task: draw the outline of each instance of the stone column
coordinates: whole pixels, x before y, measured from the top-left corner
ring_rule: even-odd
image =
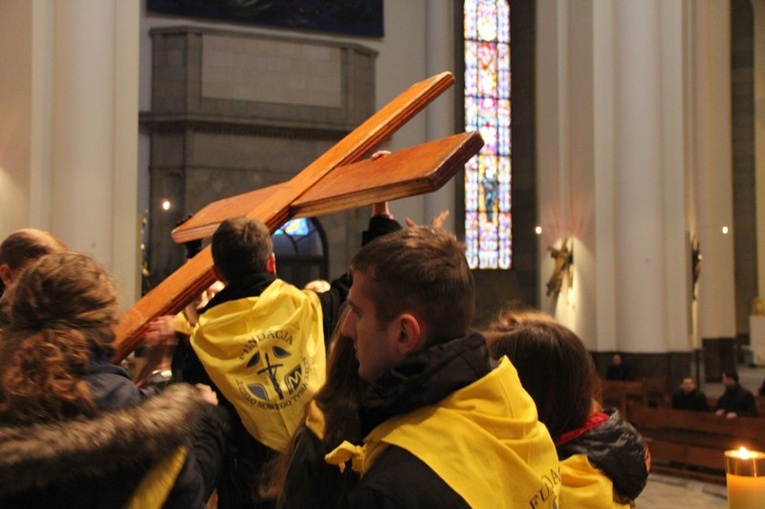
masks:
[[[658,0],[646,0],[641,2],[619,1],[614,8],[614,87],[617,92],[614,102],[615,133],[614,220],[614,243],[615,267],[618,282],[615,287],[617,348],[621,350],[637,352],[660,352],[665,350],[665,300],[664,283],[665,273],[663,231],[664,208],[662,178],[662,126],[660,9]]]
[[[456,68],[453,56],[454,14],[452,10],[454,3],[437,0],[428,0],[427,11],[426,42],[427,46],[426,59],[427,75],[430,76],[448,70],[452,71]],[[425,110],[426,120],[426,132],[427,140],[434,140],[454,134],[454,98],[454,93],[461,93],[452,88],[437,99],[435,103]],[[454,218],[459,215],[458,211],[453,210],[455,199],[455,179],[451,179],[439,191],[425,195],[424,200],[424,221],[428,222],[443,210],[449,209],[451,214],[444,226],[448,231],[454,231]]]
[[[138,11],[138,1],[68,0],[55,3],[54,26],[52,120],[53,228],[72,248],[91,254],[117,276],[125,291],[125,299],[133,300],[138,277],[137,236],[138,222],[136,190],[137,183]]]
[[[730,7],[728,3],[711,0],[694,2],[694,80],[695,86],[693,104],[695,130],[693,151],[696,171],[696,210],[698,233],[703,261],[699,285],[699,333],[703,343],[707,360],[715,360],[713,364],[707,363],[706,380],[718,380],[722,369],[733,368],[735,363],[734,340],[736,334],[733,237],[732,174],[730,61]],[[721,231],[725,225],[730,229],[727,235]]]

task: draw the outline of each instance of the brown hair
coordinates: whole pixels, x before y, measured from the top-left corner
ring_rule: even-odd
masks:
[[[320,390],[312,398],[323,413],[325,425],[324,436],[321,440],[322,454],[328,454],[345,440],[358,445],[363,439],[358,411],[361,398],[368,384],[361,379],[358,374],[359,363],[355,355],[355,349],[352,339],[340,333],[341,326],[350,308],[344,306],[331,340],[331,349],[328,359],[326,381]],[[286,453],[277,456],[264,471],[259,494],[265,498],[276,498],[283,489],[300,428],[293,436]]]
[[[257,220],[242,216],[224,220],[213,235],[211,250],[215,267],[226,283],[230,283],[249,274],[265,270],[268,258],[273,250],[273,246],[269,230],[263,223]]]
[[[10,322],[4,333],[0,355],[0,415],[5,421],[20,424],[64,419],[80,415],[92,415],[95,409],[85,380],[91,357],[110,355],[118,311],[116,290],[111,279],[102,267],[89,256],[77,253],[67,252],[45,255],[28,267],[10,291]]]
[[[351,271],[363,273],[369,280],[370,299],[374,302],[377,320],[381,325],[389,322],[402,312],[413,311],[421,315],[430,332],[427,344],[446,341],[465,335],[472,321],[475,308],[474,281],[465,256],[464,246],[451,234],[442,229],[422,226],[416,226],[380,237],[362,247],[351,262]]]
[[[486,332],[487,340],[493,356],[498,359],[506,355],[516,368],[521,382],[536,404],[540,420],[545,424],[554,440],[564,433],[583,426],[592,410],[600,389],[599,379],[591,356],[580,339],[568,328],[553,322],[527,321],[516,325],[513,329],[505,332]]]
[[[0,245],[0,265],[6,265],[15,272],[19,270],[29,263],[47,254],[64,251],[67,249],[63,242],[48,232],[41,230],[28,228],[19,230],[9,235]],[[0,293],[4,288],[4,284],[0,281]]]

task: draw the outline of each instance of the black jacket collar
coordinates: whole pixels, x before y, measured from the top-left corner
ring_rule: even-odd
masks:
[[[205,307],[201,310],[200,314],[205,312],[211,308],[222,303],[260,295],[271,283],[277,279],[277,276],[264,271],[248,275],[236,281],[228,283],[225,288],[216,294]]]
[[[360,411],[363,435],[367,434],[378,425],[394,416],[408,413],[424,406],[434,404],[456,391],[472,383],[486,375],[492,367],[484,338],[480,334],[474,333],[469,336],[434,345],[404,360],[370,386],[363,396]]]

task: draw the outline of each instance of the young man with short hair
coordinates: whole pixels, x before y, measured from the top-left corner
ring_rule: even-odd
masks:
[[[245,217],[237,217],[222,222],[213,236],[211,248],[216,275],[227,286],[215,295],[201,312],[191,338],[192,350],[183,369],[183,381],[190,383],[206,383],[219,393],[220,405],[230,410],[227,452],[218,485],[218,507],[226,508],[272,507],[275,501],[261,499],[257,491],[263,466],[280,451],[284,451],[305,413],[305,406],[324,381],[326,349],[350,286],[350,277],[345,275],[333,281],[329,291],[318,294],[311,290],[301,290],[277,277],[276,260],[269,230],[261,221]],[[387,213],[387,203],[374,205],[369,230],[364,235],[364,242],[401,228]]]
[[[739,380],[739,376],[736,370],[726,370],[722,372],[722,382],[725,387],[724,393],[720,396],[715,407],[715,415],[722,416],[731,419],[741,416],[752,417],[757,417],[758,413],[755,399],[752,393],[740,385]]]
[[[362,478],[350,495],[351,508],[398,507],[506,507],[556,508],[560,480],[557,453],[546,427],[538,421],[534,402],[521,386],[516,371],[507,358],[494,367],[482,336],[468,331],[474,312],[474,283],[462,246],[453,235],[439,229],[415,227],[382,237],[362,248],[351,263],[353,282],[347,302],[351,309],[342,326],[342,333],[354,339],[361,377],[372,384],[361,400],[360,415],[366,442]]]
[[[704,393],[697,389],[694,379],[690,377],[684,377],[679,388],[672,394],[672,408],[682,410],[706,412],[709,411],[708,399]]]

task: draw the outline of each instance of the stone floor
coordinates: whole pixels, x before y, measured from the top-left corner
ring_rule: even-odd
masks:
[[[675,509],[679,508],[698,509],[728,509],[726,489],[725,485],[707,483],[655,474],[650,474],[647,486],[636,501],[636,509]]]

